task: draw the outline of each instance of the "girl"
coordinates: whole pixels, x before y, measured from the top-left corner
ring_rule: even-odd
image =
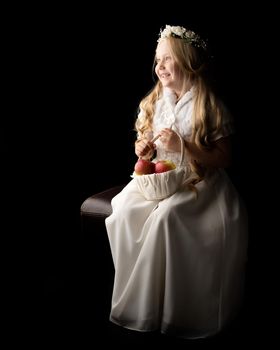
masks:
[[[158,331],[188,338],[205,337],[219,332],[233,317],[241,304],[247,245],[247,228],[246,211],[235,188],[223,169],[230,164],[230,136],[233,131],[231,116],[207,84],[205,76],[206,44],[197,34],[182,27],[167,26],[160,34],[155,54],[155,72],[158,79],[153,89],[141,102],[136,122],[137,138],[135,145],[136,156],[146,159],[167,159],[178,165],[180,157],[180,140],[177,133],[183,138],[185,149],[185,164],[191,174],[189,185],[166,199],[151,201],[146,200],[139,190],[134,179],[112,200],[113,213],[105,220],[115,269],[115,274],[110,321],[130,329],[141,331]],[[157,135],[161,135],[154,143],[150,140]]]

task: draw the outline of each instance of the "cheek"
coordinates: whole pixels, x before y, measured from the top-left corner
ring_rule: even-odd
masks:
[[[159,70],[157,65],[154,70],[156,75],[159,76]]]
[[[180,71],[178,67],[173,67],[173,74],[177,77],[181,76],[180,75]]]
[[[173,77],[176,75],[176,70],[173,64],[169,64],[167,67],[168,70]]]

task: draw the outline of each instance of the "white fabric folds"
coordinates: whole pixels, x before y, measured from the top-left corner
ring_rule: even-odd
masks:
[[[188,338],[203,337],[217,333],[233,318],[241,305],[245,270],[247,233],[246,220],[244,208],[234,188],[223,171],[213,178],[198,184],[198,197],[190,190],[177,191],[174,195],[160,201],[146,201],[133,180],[112,201],[113,213],[105,220],[115,268],[115,275],[110,320],[121,326],[140,331],[148,331],[159,330]]]

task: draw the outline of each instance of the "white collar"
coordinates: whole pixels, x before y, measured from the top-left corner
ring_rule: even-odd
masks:
[[[181,98],[176,105],[176,99],[177,99],[176,95],[173,90],[167,87],[164,87],[163,90],[163,100],[167,102],[170,106],[172,109],[177,111],[191,99],[192,99],[194,92],[194,88],[192,85],[191,89],[186,92]]]

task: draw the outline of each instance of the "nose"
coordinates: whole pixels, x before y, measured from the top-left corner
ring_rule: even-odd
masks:
[[[164,62],[162,61],[160,62],[159,63],[159,69],[164,69],[165,67]]]

